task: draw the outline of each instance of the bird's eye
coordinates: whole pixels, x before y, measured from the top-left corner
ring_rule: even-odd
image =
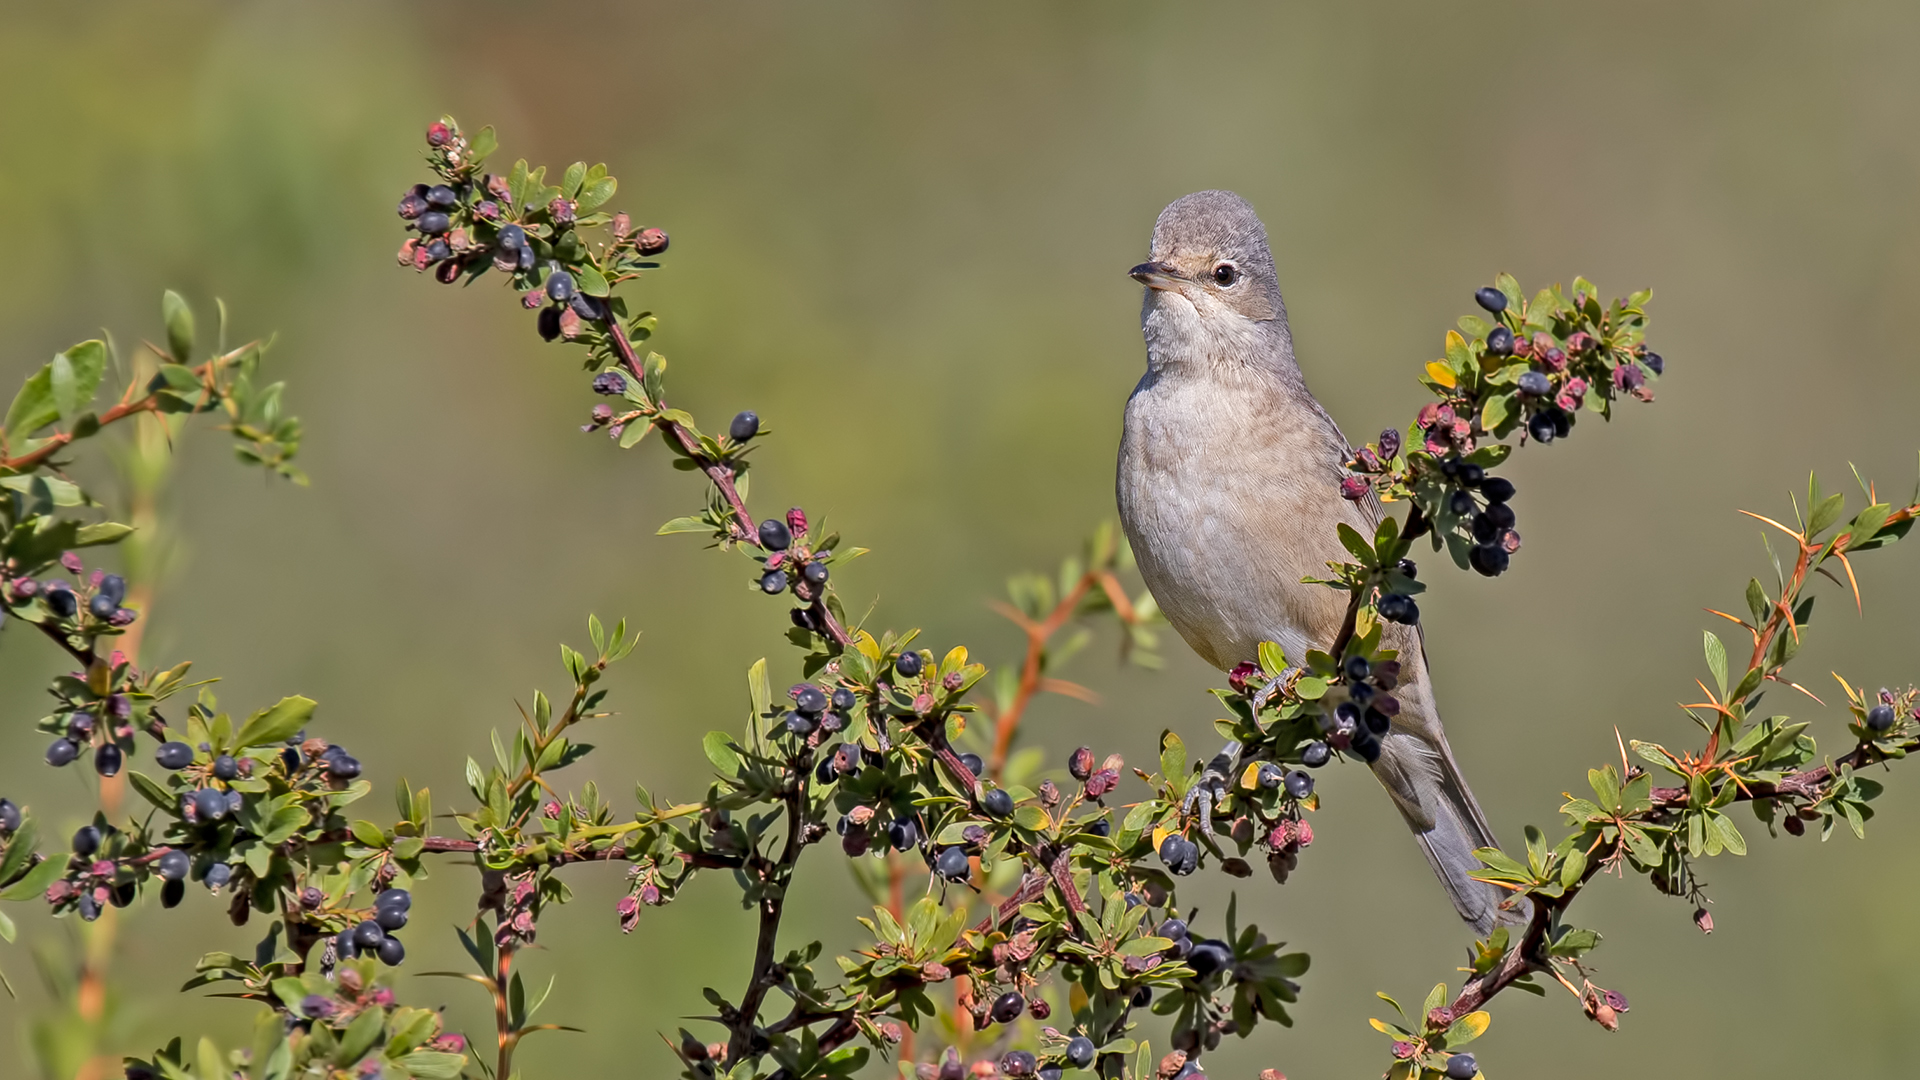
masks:
[[[1230,263],[1220,263],[1213,271],[1213,278],[1221,286],[1232,286],[1239,278],[1239,271]]]

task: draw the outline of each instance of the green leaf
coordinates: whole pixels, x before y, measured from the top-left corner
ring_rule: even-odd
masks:
[[[469,139],[469,150],[468,159],[470,163],[477,164],[491,154],[498,146],[497,134],[493,126],[487,125]]]
[[[576,199],[579,194],[587,172],[587,165],[583,162],[575,162],[564,171],[561,187],[563,196],[570,200]]]
[[[1262,640],[1257,649],[1258,659],[1265,673],[1270,677],[1277,677],[1286,669],[1287,665],[1283,649],[1278,643]]]
[[[1160,742],[1160,763],[1162,776],[1169,781],[1179,783],[1186,775],[1188,758],[1184,744],[1177,734],[1168,730],[1163,732]]]
[[[1715,679],[1717,687],[1723,701],[1726,693],[1727,661],[1725,648],[1720,639],[1710,631],[1704,631],[1705,654],[1709,668]]]
[[[119,542],[135,530],[130,526],[113,522],[100,522],[81,526],[75,532],[72,546],[79,547],[104,545]]]
[[[723,776],[731,778],[737,775],[740,769],[740,757],[734,748],[732,736],[723,731],[710,731],[703,739],[703,749],[708,759]]]
[[[1759,627],[1767,620],[1770,607],[1770,603],[1761,584],[1757,578],[1750,578],[1746,591],[1745,598],[1755,626]]]
[[[135,770],[130,770],[128,774],[130,783],[139,794],[160,809],[169,813],[175,812],[178,808],[178,801],[161,785],[156,781]]]
[[[344,1066],[357,1063],[380,1038],[386,1017],[384,1010],[377,1008],[368,1008],[360,1013],[341,1036],[341,1040],[331,1058],[336,1065]]]
[[[1356,530],[1342,521],[1337,526],[1338,537],[1345,548],[1356,557],[1362,566],[1371,567],[1377,564],[1377,557],[1371,544]]]
[[[1806,535],[1810,539],[1837,521],[1843,509],[1844,494],[1837,492],[1821,500],[1813,509],[1807,521]]]
[[[409,1075],[420,1080],[457,1080],[467,1061],[465,1055],[430,1051],[415,1051],[398,1059],[395,1064]]]
[[[195,336],[195,321],[191,309],[181,296],[172,290],[168,290],[163,293],[162,314],[167,333],[170,355],[180,364],[190,364]]]
[[[0,890],[0,900],[11,901],[38,899],[52,883],[64,873],[66,860],[62,858],[48,858],[37,864],[22,877],[4,890]]]
[[[61,419],[71,421],[80,415],[93,398],[104,375],[107,354],[104,344],[97,339],[78,344],[56,356],[49,366],[50,384],[54,407]]]
[[[306,726],[316,707],[316,701],[300,696],[288,696],[268,709],[252,715],[234,739],[234,746],[244,748],[279,743]]]
[[[609,285],[606,279],[597,269],[590,265],[583,264],[578,267],[576,279],[580,292],[590,296],[605,297],[609,292]]]

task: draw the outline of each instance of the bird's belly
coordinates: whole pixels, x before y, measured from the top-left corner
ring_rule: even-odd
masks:
[[[1320,470],[1249,452],[1244,444],[1231,450],[1207,439],[1173,454],[1167,440],[1141,439],[1131,422],[1123,448],[1118,490],[1122,519],[1144,579],[1172,625],[1204,659],[1221,668],[1255,658],[1260,641],[1278,642],[1292,662],[1336,632],[1343,608],[1332,589],[1300,583],[1303,576],[1325,574],[1327,559],[1340,558],[1326,504],[1342,506],[1335,491],[1315,481]]]

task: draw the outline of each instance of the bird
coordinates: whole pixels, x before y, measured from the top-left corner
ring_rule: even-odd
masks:
[[[1266,230],[1251,204],[1231,191],[1212,190],[1186,195],[1164,208],[1153,228],[1149,258],[1128,272],[1145,287],[1141,318],[1148,366],[1127,401],[1115,483],[1120,518],[1141,575],[1166,619],[1201,658],[1222,671],[1255,658],[1261,641],[1275,642],[1292,662],[1332,643],[1346,614],[1346,592],[1301,581],[1349,558],[1335,531],[1344,522],[1371,538],[1384,510],[1371,494],[1357,503],[1341,496],[1351,451],[1337,424],[1309,390],[1298,365]],[[1459,916],[1483,937],[1499,923],[1521,921],[1522,911],[1502,907],[1503,891],[1471,876],[1482,868],[1474,850],[1499,845],[1464,777],[1442,729],[1419,627],[1387,623],[1381,647],[1397,649],[1402,666],[1395,695],[1402,705],[1370,768],[1408,824]],[[1208,781],[1228,775],[1241,746],[1231,743],[1210,765]]]

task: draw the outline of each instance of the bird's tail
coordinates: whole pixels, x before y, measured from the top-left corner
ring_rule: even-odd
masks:
[[[1383,740],[1381,757],[1372,768],[1403,814],[1459,915],[1483,938],[1499,924],[1524,924],[1531,916],[1531,907],[1523,898],[1501,907],[1511,894],[1501,888],[1472,877],[1484,868],[1474,853],[1476,849],[1499,845],[1443,737],[1435,744],[1412,734],[1393,733]]]

